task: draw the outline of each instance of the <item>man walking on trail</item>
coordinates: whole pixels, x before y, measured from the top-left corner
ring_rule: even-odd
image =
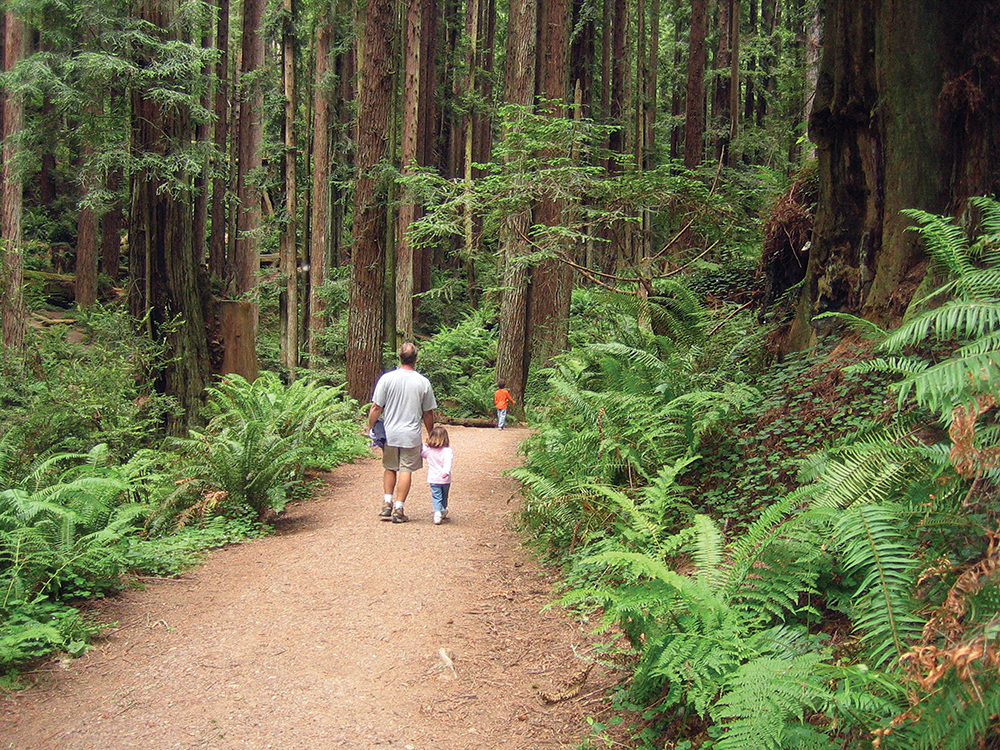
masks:
[[[383,451],[383,504],[379,515],[382,520],[403,523],[409,520],[404,513],[404,504],[410,489],[413,472],[422,468],[421,448],[422,444],[421,424],[430,433],[434,425],[434,413],[437,403],[429,380],[414,370],[418,348],[408,341],[399,350],[400,367],[381,375],[375,386],[368,421],[370,431],[378,419],[382,417],[386,435],[386,445]]]

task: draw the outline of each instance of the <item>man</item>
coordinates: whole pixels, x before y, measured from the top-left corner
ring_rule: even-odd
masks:
[[[421,424],[430,433],[434,425],[434,410],[437,406],[432,387],[428,379],[414,370],[418,348],[408,341],[399,350],[400,367],[381,376],[375,386],[368,421],[369,431],[373,428],[378,419],[382,417],[386,435],[386,445],[383,451],[383,505],[379,515],[382,520],[403,523],[409,520],[404,513],[404,504],[410,489],[413,472],[422,468],[421,448],[422,442]]]

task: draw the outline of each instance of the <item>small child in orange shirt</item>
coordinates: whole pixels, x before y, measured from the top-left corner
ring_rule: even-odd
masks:
[[[501,379],[497,381],[497,390],[495,391],[494,398],[497,415],[497,425],[498,429],[503,430],[506,422],[507,410],[510,404],[514,404],[514,400],[511,394],[505,387],[505,380]]]

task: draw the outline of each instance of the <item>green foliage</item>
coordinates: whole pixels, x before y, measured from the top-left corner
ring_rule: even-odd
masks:
[[[909,320],[885,339],[881,347],[888,357],[865,364],[861,369],[894,373],[904,376],[896,387],[901,402],[911,395],[920,404],[938,413],[944,422],[950,421],[955,406],[968,404],[981,397],[995,395],[995,384],[1000,377],[1000,203],[987,197],[970,200],[982,212],[982,234],[971,244],[965,230],[947,218],[919,211],[903,212],[918,222],[916,229],[926,241],[928,250],[942,272],[951,276],[950,280],[931,294],[928,299],[946,299],[944,303]],[[905,356],[904,352],[913,347],[928,348],[933,345],[949,347],[953,352],[940,360],[933,351],[921,356]]]
[[[0,622],[0,673],[6,674],[27,662],[47,655],[53,651],[62,651],[72,656],[78,656],[85,652],[91,637],[100,632],[101,628],[82,617],[77,609],[43,600],[20,605]]]
[[[330,465],[361,454],[365,446],[351,418],[357,406],[338,388],[300,379],[285,387],[273,373],[262,373],[252,384],[240,375],[230,374],[210,390],[206,409],[211,418],[204,432],[191,431],[189,438],[177,439],[172,443],[182,455],[183,486],[158,508],[155,526],[162,527],[168,520],[182,526],[191,519],[220,514],[239,516],[248,512],[265,521],[284,509],[293,490],[300,485],[305,466]]]
[[[494,311],[484,306],[468,315],[454,327],[441,329],[435,337],[420,346],[417,368],[428,377],[433,385],[441,411],[445,415],[461,417],[489,417],[494,413],[493,394],[495,387],[495,372],[497,337],[493,325]]]
[[[25,370],[6,360],[0,369],[0,439],[10,448],[6,472],[17,479],[27,472],[34,457],[51,452],[84,453],[100,442],[106,445],[113,460],[124,461],[138,449],[152,445],[162,436],[165,416],[173,407],[171,400],[154,391],[152,374],[166,356],[164,346],[145,337],[123,311],[98,308],[75,314],[76,324],[53,326],[42,332],[29,327],[31,357]]]

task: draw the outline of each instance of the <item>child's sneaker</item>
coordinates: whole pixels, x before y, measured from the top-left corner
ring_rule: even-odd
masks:
[[[383,503],[382,508],[379,514],[380,519],[384,521],[388,521],[392,519],[393,512],[391,503]]]
[[[440,512],[440,516],[441,520],[443,520],[447,519],[448,515],[448,510],[449,509],[445,508]]]
[[[433,522],[436,525],[441,525],[444,514],[440,511],[434,511]]]

